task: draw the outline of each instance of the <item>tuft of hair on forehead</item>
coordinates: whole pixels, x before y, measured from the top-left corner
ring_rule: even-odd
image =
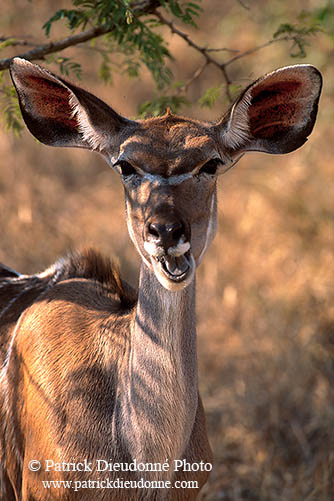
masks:
[[[211,143],[214,138],[214,134],[212,130],[212,124],[174,115],[170,112],[159,117],[155,117],[140,121],[141,129],[138,134],[143,138],[140,141],[143,145],[147,137],[152,145],[157,152],[161,148],[168,146],[168,154],[173,155],[173,148],[182,148],[185,150],[203,149]]]
[[[156,117],[152,117],[144,119],[138,121],[144,128],[151,127],[164,127],[167,129],[177,126],[179,127],[196,128],[200,129],[206,127],[211,124],[207,122],[185,117],[180,115],[174,115],[168,107],[165,114]]]

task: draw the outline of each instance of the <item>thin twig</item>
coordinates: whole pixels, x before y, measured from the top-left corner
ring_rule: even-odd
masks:
[[[240,5],[247,10],[250,10],[250,7],[241,0],[237,0]]]
[[[185,83],[180,89],[181,90],[184,92],[187,91],[190,86],[195,80],[199,78],[209,64],[206,60],[200,67],[198,67],[190,79],[187,81]]]
[[[202,54],[208,62],[217,66],[220,66],[220,64],[208,54],[206,47],[202,47],[197,44],[190,38],[188,34],[183,32],[174,25],[174,23],[165,18],[160,12],[156,11],[155,10],[154,14],[161,22],[162,24],[166,25],[170,28],[171,32],[177,35],[185,40],[189,46],[193,47],[196,50],[202,53]]]
[[[243,52],[239,54],[224,62],[224,66],[227,66],[233,63],[237,60],[244,57],[252,54],[264,48],[269,46],[274,43],[285,41],[292,41],[296,38],[293,36],[287,36],[283,37],[272,39],[260,45]]]
[[[14,46],[35,46],[38,44],[30,42],[27,40],[16,38],[14,35],[13,37],[9,36],[3,37],[5,36],[0,36],[0,43],[6,42],[6,41],[10,40],[10,42],[9,46],[13,47]]]
[[[237,52],[239,52],[239,50],[227,48],[206,48],[206,51],[209,52],[220,52],[224,51],[236,53]]]

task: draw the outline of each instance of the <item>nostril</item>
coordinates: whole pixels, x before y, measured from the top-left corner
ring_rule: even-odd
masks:
[[[148,232],[149,234],[157,239],[161,238],[160,237],[160,234],[158,224],[150,223],[148,227]]]
[[[184,228],[183,224],[179,223],[176,223],[172,229],[171,232],[172,240],[173,238],[174,242],[178,242],[184,233]]]

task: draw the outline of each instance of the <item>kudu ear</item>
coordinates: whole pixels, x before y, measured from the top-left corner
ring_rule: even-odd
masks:
[[[20,58],[14,58],[10,68],[10,73],[19,97],[20,108],[25,122],[31,133],[42,143],[53,146],[78,147],[99,151],[112,150],[117,144],[117,137],[119,133],[130,121],[120,116],[105,103],[90,93],[54,75],[45,69]]]
[[[274,154],[281,154],[291,152],[304,144],[312,130],[315,122],[322,83],[321,73],[314,67],[310,65],[295,65],[279,69],[257,80],[246,89],[236,102],[229,113],[217,124],[223,147],[234,157],[246,151],[259,151]]]

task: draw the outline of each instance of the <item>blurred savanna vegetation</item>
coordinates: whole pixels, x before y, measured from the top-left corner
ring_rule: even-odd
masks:
[[[333,208],[334,202],[333,175],[333,1],[305,0],[283,2],[279,0],[202,0],[196,28],[170,12],[162,10],[162,15],[200,47],[230,49],[208,53],[221,63],[272,40],[266,47],[239,58],[227,66],[230,83],[227,90],[223,73],[216,64],[204,65],[206,57],[167,25],[155,28],[173,56],[168,62],[171,73],[160,66],[168,82],[155,82],[148,67],[137,68],[137,52],[97,50],[98,44],[86,43],[46,57],[43,64],[93,92],[113,106],[117,111],[129,117],[158,112],[168,104],[187,116],[214,120],[219,118],[237,92],[256,78],[280,66],[308,62],[318,67],[323,74],[324,84],[316,126],[308,141],[300,150],[285,156],[249,154],[219,180],[219,228],[217,236],[198,272],[197,299],[200,388],[206,411],[209,434],[215,457],[214,470],[201,498],[208,500],[325,500],[334,499],[334,397]],[[121,182],[99,156],[84,151],[54,149],[38,144],[26,130],[17,135],[19,127],[7,75],[3,71],[0,101],[5,110],[0,135],[0,260],[20,272],[29,273],[40,271],[69,250],[92,245],[118,259],[124,275],[135,285],[139,261],[128,236],[123,215],[124,209]],[[16,0],[2,5],[0,21],[0,58],[7,58],[30,49],[7,42],[9,37],[38,44],[47,42],[42,26],[60,9],[74,8],[70,0],[34,2]],[[51,25],[51,39],[69,36],[67,24],[60,20]],[[291,38],[276,42],[277,37]]]

